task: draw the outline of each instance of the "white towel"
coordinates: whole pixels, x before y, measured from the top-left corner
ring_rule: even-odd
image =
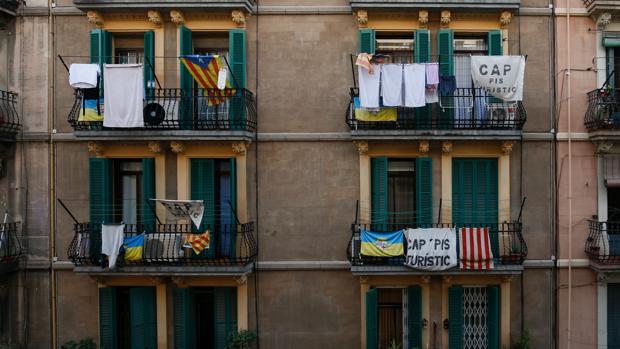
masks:
[[[403,68],[402,64],[384,64],[381,69],[381,80],[383,103],[386,106],[403,106],[402,96],[403,84],[402,86]]]
[[[121,247],[123,243],[123,235],[125,226],[124,224],[114,225],[110,225],[102,224],[101,236],[102,244],[101,252],[108,256],[109,269],[113,269],[115,267],[117,258]]]
[[[435,103],[436,103],[439,101],[438,94],[438,89],[436,85],[435,88],[429,89],[427,88],[425,92],[425,98],[426,104]]]
[[[380,76],[380,69],[379,65],[373,64],[374,74],[369,74],[368,70],[365,69],[358,65],[359,92],[360,98],[360,106],[363,108],[379,108],[379,98]]]
[[[105,112],[103,124],[104,127],[123,128],[139,128],[144,127],[143,112],[144,87],[143,84],[143,71],[142,64],[106,64],[104,67],[104,108]]]
[[[424,64],[405,64],[404,67],[405,102],[405,107],[422,107],[426,105],[425,98],[425,94],[426,68]]]
[[[97,87],[97,83],[99,70],[99,65],[95,64],[71,64],[69,71],[69,83],[71,87],[76,88],[93,88]]]

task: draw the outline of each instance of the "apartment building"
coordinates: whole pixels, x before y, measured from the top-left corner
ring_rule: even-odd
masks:
[[[6,302],[12,310],[0,324],[0,340],[14,341],[28,348],[59,348],[68,341],[91,337],[103,348],[224,348],[231,332],[248,329],[258,333],[258,346],[265,348],[387,348],[392,341],[404,348],[510,348],[528,333],[534,348],[555,346],[555,221],[554,18],[547,2],[510,0],[492,2],[472,0],[442,2],[414,1],[172,1],[64,0],[52,3],[38,0],[14,5],[5,36],[9,86],[20,94],[16,108],[24,124],[7,162],[6,199],[11,219],[6,222],[26,248],[27,258],[6,276]],[[489,239],[493,268],[472,271],[459,266],[443,271],[423,271],[404,266],[405,256],[379,257],[362,253],[365,231],[381,234],[412,228],[481,228]],[[381,108],[387,119],[377,120],[360,108],[360,76],[355,61],[360,52],[382,57],[386,64],[437,63],[439,75],[454,78],[454,90],[421,107]],[[487,94],[470,80],[472,56],[526,55],[524,101],[505,102]],[[139,93],[140,127],[110,127],[107,98],[127,86],[109,74],[112,64],[124,64],[140,74],[140,82],[125,75]],[[114,269],[102,257],[104,231],[121,227],[124,239],[143,238],[141,258],[120,257]],[[217,57],[230,76],[223,90],[205,88],[185,56]],[[205,211],[200,226],[176,215],[155,199],[204,201]],[[99,66],[97,86],[88,90],[70,87],[68,72],[76,63]],[[187,235],[210,232],[210,247],[197,253],[185,245]]]

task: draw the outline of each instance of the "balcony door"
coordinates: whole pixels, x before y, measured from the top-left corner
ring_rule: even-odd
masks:
[[[448,331],[449,336],[448,345],[448,349],[493,349],[500,348],[500,291],[498,286],[475,286],[453,286],[449,288],[448,321],[449,326]]]
[[[420,286],[416,285],[402,288],[378,288],[372,289],[366,293],[366,349],[389,349],[393,343],[400,348],[422,348],[422,295]]]
[[[487,39],[485,34],[481,35],[456,33],[454,41],[454,71],[457,89],[455,100],[455,127],[472,127],[480,124],[481,120],[485,120],[485,99],[486,93],[482,90],[473,91],[473,83],[471,73],[471,55],[487,55],[488,51]]]
[[[205,97],[205,92],[194,80],[194,88],[197,92],[197,97],[194,106],[198,123],[209,128],[229,128],[229,108],[230,100],[227,99],[222,102],[217,104],[213,104],[211,99]],[[226,69],[228,72],[229,79],[233,79],[226,63],[229,59],[229,40],[227,32],[194,32],[192,37],[194,54],[208,56],[221,56],[223,65],[220,69]]]

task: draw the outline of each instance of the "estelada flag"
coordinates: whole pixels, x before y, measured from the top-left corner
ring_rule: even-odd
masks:
[[[493,256],[488,228],[472,227],[467,228],[459,228],[460,268],[468,270],[488,270],[494,268]]]
[[[203,88],[208,100],[208,105],[217,105],[224,102],[226,98],[233,95],[237,92],[231,88],[230,80],[226,78],[226,90],[222,90],[218,89],[218,77],[221,69],[224,68],[221,58],[217,56],[186,55],[179,58],[182,63],[192,76],[199,86]]]
[[[209,248],[210,240],[210,232],[208,229],[205,233],[201,234],[188,234],[186,239],[186,243],[190,245],[193,250],[197,255],[201,253],[204,249]]]

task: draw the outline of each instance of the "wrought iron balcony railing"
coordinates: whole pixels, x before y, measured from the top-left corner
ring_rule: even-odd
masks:
[[[620,222],[610,222],[593,220],[589,220],[589,234],[586,240],[585,247],[585,253],[589,256],[590,260],[599,264],[618,265],[620,266]]]
[[[15,262],[21,258],[24,254],[24,250],[21,243],[19,236],[17,234],[17,223],[0,223],[0,264],[10,264]]]
[[[0,137],[9,138],[14,138],[21,126],[18,112],[17,111],[17,94],[11,92],[0,90]]]
[[[522,235],[522,222],[507,222],[505,223],[475,224],[467,224],[457,225],[450,223],[436,223],[422,226],[425,228],[449,228],[476,227],[484,227],[488,228],[491,244],[491,248],[495,265],[513,266],[522,265],[527,255],[527,246]],[[395,257],[385,257],[367,256],[361,254],[361,229],[390,232],[403,229],[414,228],[417,226],[397,224],[381,224],[377,225],[365,224],[352,224],[352,235],[347,248],[347,255],[349,260],[353,266],[404,266],[406,255]],[[407,239],[403,238],[405,255],[407,250]],[[460,259],[459,249],[457,247],[457,257]],[[459,239],[459,234],[457,234],[457,242]]]
[[[144,130],[187,130],[210,131],[254,131],[256,127],[256,105],[253,93],[245,89],[193,89],[189,91],[178,88],[154,88],[147,91],[143,106]],[[75,101],[68,117],[69,124],[77,131],[88,131],[109,130],[120,131],[124,130],[134,132],[143,128],[135,129],[105,128],[102,121],[105,117],[104,98],[88,100],[85,99],[82,90],[76,90]]]
[[[587,93],[588,104],[585,116],[585,126],[589,131],[593,131],[607,129],[620,129],[620,89],[604,88],[600,88]]]
[[[134,237],[144,232],[144,241],[141,258],[129,260],[120,254],[117,261],[117,266],[244,266],[253,262],[257,255],[257,245],[254,235],[254,224],[250,222],[243,224],[226,224],[204,227],[210,231],[210,246],[198,254],[185,242],[189,234],[200,234],[194,232],[191,224],[157,224],[153,226],[134,224],[125,226],[124,238]],[[104,263],[105,257],[101,253],[101,224],[85,223],[74,224],[75,235],[68,249],[68,258],[77,266],[108,266]]]
[[[381,108],[380,115],[376,112],[368,111],[361,109],[357,100],[359,93],[358,88],[352,88],[350,92],[350,102],[346,112],[346,122],[352,130],[456,130],[521,130],[526,120],[526,111],[521,102],[505,102],[486,94],[481,88],[457,88],[453,94],[439,96],[439,103],[429,104],[425,107],[419,108],[400,107],[392,108]],[[373,121],[373,112],[378,120],[392,119],[389,121]],[[391,117],[388,113],[392,113]]]

